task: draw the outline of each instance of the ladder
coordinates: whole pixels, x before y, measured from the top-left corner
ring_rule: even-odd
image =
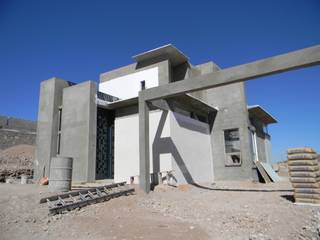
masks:
[[[47,197],[40,199],[40,204],[47,203],[49,209],[49,213],[53,215],[64,212],[64,211],[69,210],[69,211],[73,209],[83,207],[87,205],[97,203],[121,196],[131,194],[135,191],[134,188],[130,187],[124,182],[119,182],[121,183],[116,183],[99,187],[80,190],[78,191],[73,191],[66,193],[56,195]]]

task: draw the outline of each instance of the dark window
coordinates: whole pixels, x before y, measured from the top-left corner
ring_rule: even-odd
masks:
[[[63,108],[59,107],[58,114],[58,127],[57,142],[57,154],[60,154],[61,140],[61,127],[62,113],[62,109]]]
[[[144,80],[140,82],[141,86],[141,90],[144,90],[145,88],[145,81]]]
[[[237,166],[241,165],[241,151],[240,142],[239,129],[227,129],[229,130],[224,130],[224,134],[225,148],[226,158],[225,165],[228,166]]]

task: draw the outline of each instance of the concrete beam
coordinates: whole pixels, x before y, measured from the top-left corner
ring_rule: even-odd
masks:
[[[265,76],[311,66],[320,65],[320,45],[316,45],[316,46],[272,57],[246,64],[228,68],[211,73],[192,78],[186,79],[182,81],[175,82],[144,90],[141,94],[142,98],[147,101],[159,99],[182,94],[185,93],[217,87],[238,82],[254,79]]]

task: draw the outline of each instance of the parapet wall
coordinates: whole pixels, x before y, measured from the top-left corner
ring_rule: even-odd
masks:
[[[36,132],[37,126],[36,122],[4,116],[0,116],[0,150],[3,150],[10,147],[21,144],[35,145],[36,141]]]

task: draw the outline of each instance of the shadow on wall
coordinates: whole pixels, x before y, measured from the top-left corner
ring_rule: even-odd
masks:
[[[161,116],[155,137],[152,145],[153,161],[153,173],[156,173],[160,172],[160,154],[170,153],[173,157],[188,184],[192,184],[196,186],[203,187],[197,184],[196,184],[185,163],[183,159],[171,137],[166,137],[160,138],[168,115],[168,111],[163,111]],[[201,126],[197,127],[189,122],[185,121],[181,121],[177,119],[179,126],[186,128],[193,131],[197,131],[202,133],[209,134],[208,129]],[[151,184],[154,185],[158,184],[158,181]]]
[[[208,135],[210,133],[208,128],[207,124],[190,118],[188,117],[183,118],[178,115],[178,114],[173,112],[173,114],[176,120],[180,127],[185,128],[192,131],[196,131],[202,133],[202,134],[206,134]],[[195,121],[199,122],[201,124],[195,124]]]

